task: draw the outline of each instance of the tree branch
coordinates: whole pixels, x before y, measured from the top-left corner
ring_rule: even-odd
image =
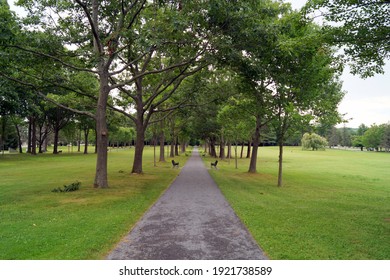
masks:
[[[6,47],[14,48],[30,53],[40,56],[52,59],[52,60],[56,61],[69,68],[79,71],[88,72],[96,74],[99,72],[90,69],[77,67],[68,63],[67,63],[60,59],[51,55],[43,53],[30,49],[15,45],[10,45]]]
[[[98,30],[97,22],[95,22],[91,15],[89,11],[88,10],[87,5],[82,3],[80,0],[76,0],[74,1],[80,5],[78,6],[81,6],[85,13],[89,22],[94,39],[95,39],[96,45],[98,52],[100,55],[104,53],[104,51],[99,37]],[[97,0],[95,0],[92,5],[95,5]],[[97,16],[97,15],[98,14],[94,15]]]

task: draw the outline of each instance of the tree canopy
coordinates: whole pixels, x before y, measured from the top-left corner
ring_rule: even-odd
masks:
[[[351,72],[366,77],[372,76],[376,73],[383,73],[383,67],[390,56],[390,1],[386,0],[309,0],[304,10],[307,14],[307,18],[312,18],[313,14],[321,17],[325,20],[324,27],[330,43],[335,44],[343,48],[351,67]]]

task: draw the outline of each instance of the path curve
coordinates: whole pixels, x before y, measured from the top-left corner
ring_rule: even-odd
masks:
[[[216,260],[224,259],[228,260],[267,259],[246,228],[239,219],[220,191],[216,184],[208,172],[195,148],[191,157],[181,171],[179,175],[167,190],[160,198],[145,214],[132,230],[107,257],[107,259],[161,260]]]

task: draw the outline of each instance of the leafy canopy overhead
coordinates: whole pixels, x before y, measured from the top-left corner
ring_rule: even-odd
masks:
[[[328,33],[330,42],[338,45],[344,48],[345,53],[349,59],[352,73],[367,77],[372,76],[376,73],[383,73],[383,67],[390,56],[390,0],[309,0],[304,11],[309,19],[312,13],[319,15],[325,20],[324,29]]]

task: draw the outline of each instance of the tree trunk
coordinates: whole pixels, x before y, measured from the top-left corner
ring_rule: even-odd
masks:
[[[27,119],[29,119],[28,131],[27,148],[27,153],[31,153],[31,149],[32,135],[32,116],[31,116]]]
[[[217,156],[215,145],[216,140],[214,140],[216,139],[212,137],[211,139],[210,137],[210,144],[209,142],[210,151],[209,153],[211,157],[212,157],[216,158]]]
[[[164,128],[164,124],[162,119],[160,122],[160,130],[161,128],[160,135],[160,140],[159,138],[160,144],[160,157],[159,161],[161,162],[165,162],[165,143]]]
[[[238,162],[237,147],[237,141],[235,144],[235,149],[234,147],[235,153],[235,169],[238,169]]]
[[[35,117],[32,117],[31,134],[31,153],[32,155],[36,155],[37,154],[36,151],[37,142],[36,133],[36,122]]]
[[[252,151],[252,155],[250,160],[250,164],[248,172],[251,173],[256,173],[257,171],[257,156],[260,139],[260,129],[261,123],[260,125],[260,120],[257,116],[256,121],[256,129],[253,138],[253,140],[252,145],[253,143]]]
[[[80,152],[81,150],[81,129],[79,129],[78,140],[77,145],[78,147],[77,151]]]
[[[44,152],[47,152],[48,145],[49,139],[49,124],[46,124],[45,127],[45,133],[46,137],[45,135],[44,146]]]
[[[281,140],[279,143],[279,161],[278,178],[278,182],[277,186],[280,187],[282,186],[282,180],[283,164],[283,143]]]
[[[221,135],[220,147],[220,151],[219,155],[220,159],[225,159],[225,141],[223,135]]]
[[[110,91],[108,83],[108,73],[104,72],[100,74],[100,88],[99,97],[97,105],[96,118],[96,150],[97,154],[96,169],[94,184],[94,188],[107,188],[108,186],[107,159],[108,137],[108,131],[106,119],[106,109],[109,92]]]
[[[173,139],[171,140],[170,149],[170,157],[173,158],[174,156],[174,152],[175,144]]]
[[[176,136],[175,145],[175,156],[179,156],[179,141],[178,136]]]
[[[154,133],[153,138],[153,153],[154,163],[154,167],[158,166],[156,164],[156,149],[157,141],[157,137]]]
[[[226,143],[222,142],[220,144],[220,159],[225,159],[225,144]]]
[[[21,136],[20,130],[17,124],[18,123],[14,123],[17,134],[18,140],[17,138],[18,144],[19,153],[23,153],[22,145]]]
[[[88,140],[89,132],[89,128],[85,129],[84,130],[84,154],[88,154],[88,144],[89,144]]]
[[[59,130],[57,125],[55,125],[54,130],[54,143],[53,154],[58,154],[58,148],[59,134]]]
[[[251,153],[252,141],[248,141],[248,146],[246,158],[250,158]]]
[[[241,147],[240,157],[242,160],[243,157],[243,153],[245,144],[246,143],[242,142]]]
[[[181,152],[184,153],[186,152],[186,144],[184,140],[183,141],[180,146],[181,146]]]
[[[135,149],[134,160],[133,164],[132,173],[140,174],[143,172],[142,167],[143,151],[145,143],[144,144],[145,139],[144,132],[143,124],[139,121],[137,125],[136,126],[136,138]]]
[[[232,151],[232,146],[230,141],[229,141],[227,146],[228,146],[227,154],[227,158],[229,158],[229,160],[232,156],[231,149]]]

